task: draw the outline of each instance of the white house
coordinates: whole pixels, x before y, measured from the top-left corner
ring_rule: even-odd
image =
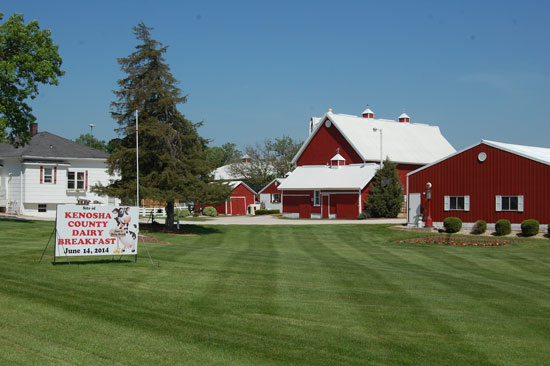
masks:
[[[286,178],[276,178],[272,181],[261,190],[258,193],[260,197],[260,204],[267,209],[274,210],[272,209],[277,209],[282,213],[282,208],[281,191],[279,191],[279,187]]]
[[[91,187],[99,183],[107,185],[112,177],[107,173],[106,161],[108,154],[47,132],[38,133],[36,123],[31,130],[31,140],[27,145],[17,148],[5,143],[0,143],[0,212],[33,216],[55,217],[57,204],[75,204],[79,203],[102,204],[119,204],[118,200],[111,197],[101,197],[89,191]]]

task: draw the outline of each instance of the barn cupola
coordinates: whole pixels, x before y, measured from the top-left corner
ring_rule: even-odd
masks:
[[[404,112],[399,116],[398,121],[402,123],[410,123],[410,117]]]
[[[339,148],[337,148],[337,154],[331,158],[330,162],[330,166],[338,168],[339,167],[345,165],[346,161],[346,160],[343,156],[339,154]]]
[[[251,158],[248,154],[244,154],[246,155],[242,156],[241,161],[243,163],[249,163],[251,162]]]
[[[372,119],[374,118],[374,113],[369,107],[368,109],[368,104],[366,109],[362,112],[362,116],[363,118]]]

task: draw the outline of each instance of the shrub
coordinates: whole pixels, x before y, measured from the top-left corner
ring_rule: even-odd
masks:
[[[255,211],[255,214],[258,215],[277,214],[280,213],[280,210],[278,209],[259,209]]]
[[[203,210],[203,214],[206,216],[214,217],[218,216],[217,210],[213,207],[205,207]]]
[[[359,220],[362,220],[367,218],[367,214],[364,212],[363,212],[359,214],[358,217]]]
[[[193,215],[193,217],[198,217],[201,215],[197,212],[194,212]]]
[[[528,236],[533,236],[539,233],[540,226],[538,221],[534,219],[530,219],[523,221],[521,224],[521,229],[523,236],[530,237]]]
[[[550,237],[550,222],[547,226],[548,230],[548,234]]]
[[[486,232],[487,227],[487,223],[483,220],[477,220],[474,225],[472,231],[475,234],[482,234]]]
[[[462,221],[459,218],[455,217],[449,217],[444,219],[443,224],[447,233],[455,233],[461,230],[462,225]]]
[[[500,236],[507,235],[511,233],[511,225],[510,221],[505,219],[501,219],[496,222],[495,227],[496,235]]]
[[[178,217],[182,218],[186,217],[190,215],[190,211],[187,209],[176,209],[175,212],[175,216]]]

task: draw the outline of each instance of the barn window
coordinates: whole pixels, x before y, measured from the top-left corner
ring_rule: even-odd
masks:
[[[314,206],[320,206],[320,191],[314,191]]]
[[[444,196],[444,210],[447,211],[469,211],[470,209],[470,197],[468,196]]]
[[[281,202],[280,195],[279,193],[274,193],[276,194],[272,194],[272,203],[279,203]]]
[[[523,196],[496,196],[496,211],[515,211],[522,212],[523,210],[524,202]]]
[[[38,212],[43,213],[47,212],[47,205],[45,204],[38,204]]]

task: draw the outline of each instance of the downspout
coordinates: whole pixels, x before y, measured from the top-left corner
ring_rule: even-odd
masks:
[[[20,171],[20,197],[19,210],[19,214],[22,214],[23,212],[23,189],[24,179],[23,168],[23,164],[21,164]]]
[[[410,221],[409,220],[409,182],[409,174],[407,174],[406,185],[407,185],[406,190],[406,222],[407,220],[406,224],[408,225]]]

